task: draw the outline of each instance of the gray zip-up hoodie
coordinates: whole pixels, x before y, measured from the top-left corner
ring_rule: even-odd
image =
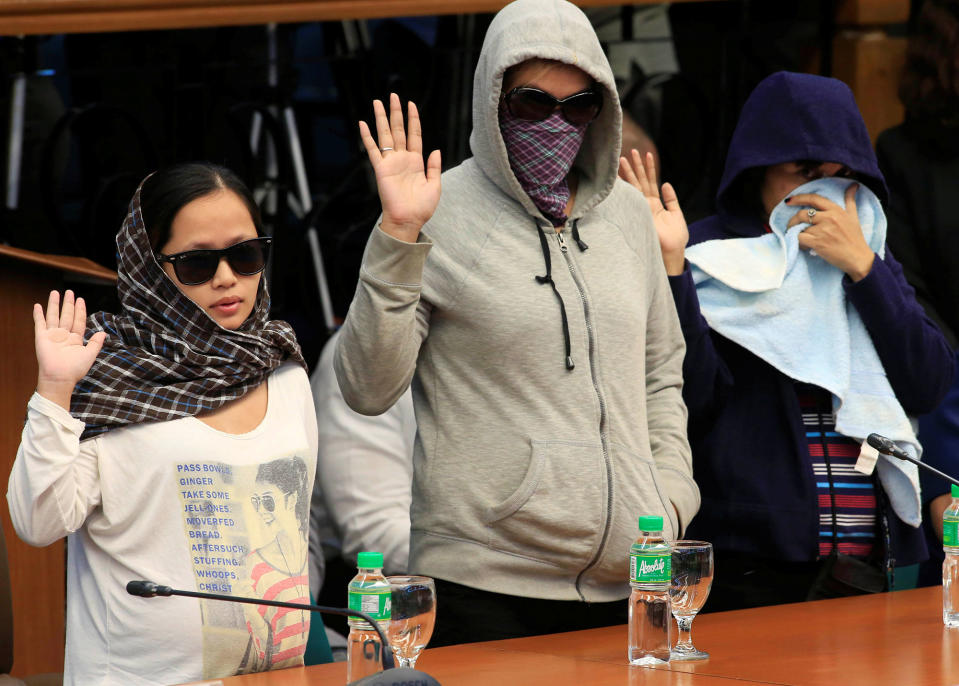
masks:
[[[366,250],[357,289],[336,354],[335,370],[346,401],[357,411],[372,415],[387,410],[412,380],[418,432],[415,445],[410,570],[492,592],[561,600],[611,601],[628,596],[628,549],[637,534],[638,515],[663,515],[667,537],[675,537],[699,508],[699,492],[693,480],[681,389],[684,346],[648,205],[636,189],[617,179],[621,116],[611,70],[590,24],[580,10],[563,0],[517,0],[500,11],[489,27],[474,78],[472,158],[443,174],[442,201],[415,244],[403,243],[375,228]],[[575,164],[580,183],[571,217],[558,234],[523,191],[510,168],[497,118],[504,70],[534,56],[562,61],[586,71],[605,90],[604,110],[590,126]],[[568,370],[558,294],[566,305],[574,369]],[[540,232],[545,236],[551,269],[545,264]],[[549,270],[555,286],[538,279]]]

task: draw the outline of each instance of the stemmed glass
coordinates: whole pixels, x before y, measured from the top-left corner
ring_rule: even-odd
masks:
[[[391,647],[398,661],[398,666],[414,668],[418,657],[431,638],[436,616],[436,593],[433,579],[425,576],[387,576],[391,588],[391,615],[389,635]]]
[[[691,623],[707,599],[712,583],[714,568],[712,543],[688,540],[676,540],[671,545],[671,564],[670,609],[677,622],[679,630],[679,639],[670,652],[670,661],[690,661],[707,659],[709,654],[694,647],[691,638]]]

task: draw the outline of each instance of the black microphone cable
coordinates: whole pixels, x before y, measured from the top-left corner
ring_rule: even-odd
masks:
[[[954,484],[959,485],[959,480],[933,467],[914,458],[897,446],[895,442],[888,438],[876,433],[872,433],[867,436],[866,440],[868,444],[882,454],[915,464]]]
[[[394,669],[395,665],[391,646],[385,633],[380,625],[366,613],[350,609],[344,609],[322,606],[226,595],[180,590],[145,580],[132,580],[127,583],[126,589],[129,594],[146,598],[158,596],[166,597],[171,596],[179,596],[218,600],[296,609],[303,609],[315,612],[360,618],[369,623],[377,633],[382,643],[382,662],[384,670]]]

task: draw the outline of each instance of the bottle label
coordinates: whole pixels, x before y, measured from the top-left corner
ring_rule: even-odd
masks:
[[[955,520],[943,520],[943,545],[950,547],[959,547],[959,521]]]
[[[645,554],[638,554],[632,553],[630,557],[630,581],[640,583],[668,583],[671,579],[671,558],[669,554],[664,555],[657,553]]]
[[[352,610],[364,612],[377,621],[387,621],[391,619],[391,592],[389,588],[379,591],[368,591],[362,592],[350,590],[348,596],[348,607]]]

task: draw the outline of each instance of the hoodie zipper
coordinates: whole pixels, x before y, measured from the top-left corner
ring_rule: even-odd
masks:
[[[592,383],[600,405],[600,434],[607,481],[607,492],[606,517],[601,542],[595,554],[588,564],[578,574],[576,580],[576,589],[582,601],[587,602],[581,588],[581,583],[585,574],[596,565],[605,549],[611,524],[613,491],[612,474],[608,447],[606,402],[601,390],[598,385],[595,364],[595,352],[594,331],[591,323],[590,306],[562,232],[556,232],[558,244],[565,260],[573,281],[577,288],[583,306],[585,322],[588,338],[588,353],[589,365]]]

